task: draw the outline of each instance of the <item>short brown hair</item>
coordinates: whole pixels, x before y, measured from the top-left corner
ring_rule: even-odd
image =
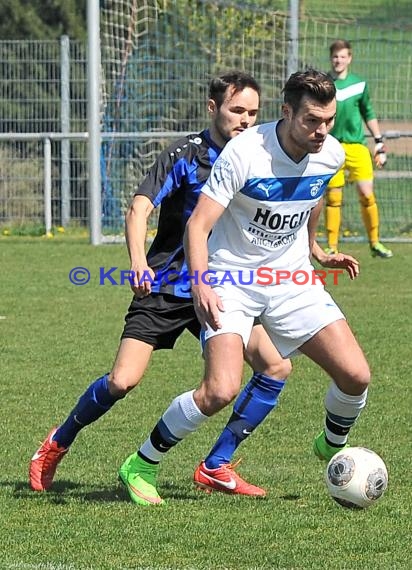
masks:
[[[351,43],[347,40],[341,39],[337,39],[330,45],[329,50],[330,56],[331,56],[337,51],[339,51],[343,49],[347,49],[349,52],[349,54],[352,54],[352,48]]]
[[[260,97],[261,90],[260,86],[256,79],[248,73],[238,70],[230,70],[212,79],[209,85],[209,98],[214,100],[218,108],[220,108],[224,100],[228,88],[233,86],[233,94],[243,91],[246,88],[252,88]]]
[[[306,96],[322,104],[328,104],[336,97],[336,88],[333,79],[326,73],[313,69],[307,69],[307,70],[294,73],[288,79],[282,91],[284,98],[284,103],[290,104],[294,112],[298,111],[300,107],[302,99]]]

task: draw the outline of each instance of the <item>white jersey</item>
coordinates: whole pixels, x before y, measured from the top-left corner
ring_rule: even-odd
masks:
[[[212,168],[211,175],[201,191],[227,208],[216,224],[208,241],[209,257],[209,268],[214,271],[246,268],[252,270],[262,267],[293,270],[310,267],[307,222],[312,209],[316,206],[326,189],[328,182],[344,162],[344,152],[336,139],[328,135],[320,152],[306,155],[298,164],[286,154],[280,145],[276,131],[277,121],[250,128],[228,142]]]

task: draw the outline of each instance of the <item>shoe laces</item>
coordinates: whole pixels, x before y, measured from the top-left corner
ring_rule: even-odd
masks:
[[[232,476],[237,480],[243,481],[241,477],[235,470],[241,462],[242,460],[241,458],[236,461],[232,463],[222,464],[220,465],[220,469],[224,470],[225,471],[229,471],[231,475]]]
[[[44,451],[45,455],[45,464],[51,464],[55,461],[59,459],[68,451],[68,448],[64,448],[63,446],[59,446],[56,441],[52,441]]]
[[[242,488],[255,489],[260,489],[260,488],[244,480],[240,474],[236,473],[235,468],[241,463],[242,459],[241,458],[236,461],[232,463],[223,464],[219,467],[230,472],[230,476],[235,479],[238,489]]]
[[[239,458],[238,460],[232,463],[223,464],[222,463],[221,468],[225,468],[232,471],[236,469],[239,464],[241,463],[242,459],[243,458]]]

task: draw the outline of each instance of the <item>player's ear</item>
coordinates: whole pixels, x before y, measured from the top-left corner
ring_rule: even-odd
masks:
[[[292,116],[292,110],[290,105],[286,103],[285,102],[282,106],[282,114],[285,119],[290,120]]]
[[[212,114],[217,110],[217,106],[215,101],[212,99],[210,99],[208,100],[207,109],[210,114]]]

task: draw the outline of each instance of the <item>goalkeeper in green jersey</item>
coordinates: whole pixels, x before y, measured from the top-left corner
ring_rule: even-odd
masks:
[[[373,189],[373,166],[370,152],[366,144],[363,123],[365,123],[375,141],[374,154],[374,160],[377,168],[383,168],[386,162],[386,153],[378,121],[371,103],[367,83],[363,78],[349,72],[349,67],[352,60],[352,51],[351,44],[345,40],[335,40],[330,47],[330,57],[332,69],[330,73],[334,79],[337,92],[337,112],[334,127],[330,133],[340,141],[345,152],[346,157],[344,165],[331,180],[329,184],[326,199],[326,227],[328,239],[327,253],[335,253],[338,249],[338,242],[341,219],[342,194],[345,181],[345,173],[349,174],[348,181],[356,183],[361,207],[362,218],[367,232],[372,255],[383,258],[392,258],[392,252],[379,241],[379,216],[378,207]]]

